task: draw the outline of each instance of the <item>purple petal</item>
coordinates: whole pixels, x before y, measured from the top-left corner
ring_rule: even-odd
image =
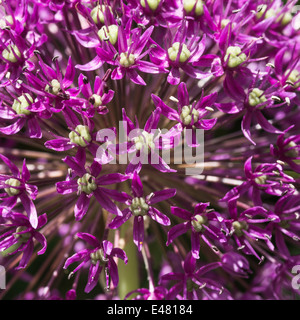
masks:
[[[100,68],[103,64],[103,62],[99,56],[97,55],[96,57],[89,62],[83,65],[79,65],[79,64],[75,66],[77,69],[85,71],[92,71]]]
[[[99,277],[103,267],[101,266],[99,266],[99,259],[96,264],[97,265],[91,264],[90,267],[88,277],[88,282],[84,290],[86,292],[84,293],[89,293],[97,284],[99,280]]]
[[[167,242],[166,244],[167,246],[171,244],[174,240],[175,239],[181,235],[187,232],[191,229],[191,224],[188,220],[188,222],[183,222],[185,223],[178,224],[174,226],[169,230],[167,238]]]
[[[180,73],[178,68],[174,67],[172,67],[167,78],[167,81],[172,85],[178,85],[180,81]]]
[[[90,199],[87,195],[86,193],[82,192],[79,197],[75,205],[74,209],[74,213],[76,221],[77,221],[81,220],[86,213],[88,209],[90,201]]]
[[[181,82],[178,87],[178,99],[181,107],[191,104],[189,102],[189,96],[186,84],[183,82]]]
[[[19,177],[20,175],[20,173],[18,167],[13,163],[6,157],[4,155],[0,154],[0,157],[4,163],[8,166],[12,173],[14,177]]]
[[[117,286],[119,282],[119,278],[117,265],[113,259],[111,258],[109,258],[109,272],[112,282],[115,287],[117,287]]]
[[[171,213],[176,216],[185,220],[191,220],[192,216],[192,213],[184,209],[177,207],[173,207],[175,206],[171,207]]]
[[[17,133],[22,129],[26,122],[26,118],[24,117],[20,118],[17,121],[10,125],[9,126],[0,128],[0,132],[7,135],[12,135]]]
[[[118,190],[102,188],[102,191],[108,195],[111,198],[116,201],[124,203],[133,198],[125,192],[119,191]]]
[[[118,228],[129,219],[132,215],[132,213],[129,208],[125,208],[122,213],[124,215],[115,217],[109,225],[109,228],[113,229],[117,229]]]
[[[196,266],[196,264],[197,260],[192,256],[191,252],[189,252],[186,257],[184,263],[184,270],[187,274],[191,274],[194,273]]]
[[[148,157],[148,163],[149,163],[156,169],[161,172],[176,172],[176,170],[175,169],[171,169],[169,165],[164,161],[162,157],[160,157],[157,153],[153,152]]]
[[[120,210],[109,198],[102,190],[103,189],[99,188],[95,190],[94,190],[93,194],[102,207],[109,212],[119,216],[122,216],[122,212]]]
[[[39,255],[40,255],[44,254],[47,248],[47,241],[44,235],[38,232],[36,232],[35,231],[34,236],[38,242],[42,245],[42,249],[41,249],[36,253]]]
[[[252,117],[252,112],[246,111],[245,115],[243,116],[242,123],[241,125],[244,136],[252,143],[255,145],[257,144],[252,140],[251,135],[250,128]]]
[[[26,249],[23,252],[23,254],[19,264],[17,268],[16,266],[16,270],[18,270],[26,267],[33,253],[34,247],[33,241],[31,240],[29,240],[26,245]]]
[[[125,68],[118,67],[114,69],[111,75],[111,79],[115,80],[119,80],[123,78],[125,74]]]
[[[221,111],[225,113],[232,114],[234,114],[240,112],[240,110],[238,106],[235,102],[229,102],[227,103],[215,103],[215,106]]]
[[[71,55],[68,60],[67,68],[66,69],[65,76],[63,80],[63,84],[64,88],[67,88],[72,85],[75,75],[75,69],[72,62]]]
[[[142,197],[143,195],[143,186],[140,178],[137,172],[134,172],[132,180],[131,190],[132,190],[133,197]]]
[[[196,124],[195,122],[195,127],[198,129],[209,130],[213,128],[217,121],[217,119],[215,118],[213,119],[200,119]]]
[[[160,211],[153,207],[150,207],[149,211],[148,209],[148,215],[154,220],[160,224],[167,226],[171,224],[170,219],[165,215],[160,212]]]
[[[100,246],[100,242],[99,241],[96,237],[91,234],[87,233],[79,232],[75,235],[79,238],[85,241],[93,247],[95,247],[96,248]]]
[[[161,68],[154,64],[150,62],[142,60],[139,60],[138,63],[138,70],[146,73],[150,73],[154,74],[162,72],[162,68]]]
[[[135,84],[142,85],[146,85],[146,83],[143,79],[137,72],[136,70],[130,69],[127,72],[127,74],[131,81],[135,83]]]
[[[83,159],[79,159],[72,157],[68,156],[63,159],[63,160],[78,176],[82,177],[86,172],[84,166],[81,161]]]
[[[100,185],[107,185],[119,183],[124,181],[128,180],[128,176],[124,175],[120,173],[112,173],[101,176],[100,178],[96,179],[97,184]]]
[[[57,182],[56,184],[57,192],[61,194],[68,194],[79,191],[78,190],[78,185],[77,181],[71,180],[69,181],[65,181]]]
[[[283,132],[274,127],[263,115],[260,111],[258,111],[254,113],[258,122],[264,130],[271,133],[282,134]]]
[[[89,257],[90,250],[86,249],[85,249],[76,253],[67,259],[63,267],[63,269],[67,269],[69,265],[70,265],[81,260],[87,260],[91,259]],[[77,266],[76,270],[80,269]],[[81,264],[81,268],[83,265],[84,264]]]
[[[156,107],[157,107],[161,109],[161,113],[168,118],[168,119],[173,120],[179,121],[179,116],[177,111],[168,106],[157,96],[153,94],[151,96],[154,103]]]
[[[202,79],[206,78],[210,76],[210,73],[204,72],[197,69],[189,65],[184,65],[183,67],[182,65],[182,70],[191,77],[197,79]]]
[[[28,196],[27,194],[23,193],[22,192],[19,196],[24,208],[27,213],[31,226],[35,229],[37,228],[38,224],[38,218],[36,208],[33,202]]]
[[[204,213],[206,209],[210,204],[211,203],[198,203],[195,207],[195,211],[194,209],[195,214],[200,214]]]
[[[125,251],[119,248],[113,248],[111,252],[111,256],[113,256],[123,260],[126,265],[128,263],[128,259],[126,254]]]
[[[109,256],[109,254],[110,256],[113,248],[113,244],[110,241],[106,240],[105,239],[102,243],[103,249],[105,254]]]
[[[192,232],[191,237],[191,249],[192,255],[195,259],[199,259],[200,247],[200,236],[198,232]]]
[[[0,105],[0,118],[5,119],[13,119],[15,118],[16,114],[12,109],[4,105]]]
[[[146,202],[151,205],[152,205],[158,202],[166,200],[175,196],[177,190],[175,189],[164,189],[166,190],[157,191],[148,196],[147,199],[150,199]]]
[[[146,122],[144,129],[146,131],[150,133],[152,129],[153,130],[156,129],[159,121],[161,112],[160,108],[156,108],[152,113]]]
[[[142,216],[137,216],[134,218],[133,233],[133,240],[138,249],[138,251],[141,251],[142,245],[143,247],[144,237],[144,221]]]
[[[65,151],[70,149],[74,147],[74,144],[70,143],[70,139],[66,138],[60,138],[58,139],[50,140],[44,143],[46,148],[58,151]]]
[[[29,134],[30,138],[34,138],[38,139],[42,138],[42,132],[38,122],[36,118],[37,117],[32,117],[28,120],[27,124],[29,132]]]
[[[100,173],[102,169],[102,165],[96,161],[93,161],[92,165],[90,167],[90,172],[93,177],[97,177]]]
[[[24,159],[22,169],[22,179],[24,182],[29,180],[30,178],[30,173],[26,165],[26,159]]]

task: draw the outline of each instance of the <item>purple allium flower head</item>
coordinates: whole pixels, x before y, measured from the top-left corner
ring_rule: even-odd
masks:
[[[72,300],[87,299],[112,301],[117,304],[117,300],[217,300],[224,299],[247,300],[299,300],[300,244],[300,158],[299,154],[300,90],[300,12],[297,0],[229,0],[98,0],[0,0],[0,299],[35,300]],[[184,303],[176,312],[182,314]]]
[[[107,240],[100,242],[97,238],[90,234],[86,233],[77,233],[76,236],[86,242],[86,243],[93,248],[88,248],[81,250],[70,257],[66,261],[64,265],[64,269],[66,269],[72,264],[76,262],[80,262],[80,264],[72,271],[71,276],[89,262],[90,263],[88,281],[84,291],[87,293],[94,289],[98,282],[101,271],[105,268],[106,278],[106,285],[109,289],[110,280],[110,276],[112,282],[115,287],[118,285],[119,279],[118,272],[118,268],[116,263],[114,257],[121,259],[126,263],[129,262],[125,252],[119,248],[114,248],[112,243]]]

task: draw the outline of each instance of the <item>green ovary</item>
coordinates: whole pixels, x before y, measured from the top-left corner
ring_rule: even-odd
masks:
[[[183,0],[183,4],[184,10],[188,13],[190,13],[195,7],[195,12],[196,16],[199,16],[203,14],[203,2],[200,0]]]
[[[171,61],[175,61],[176,60],[180,50],[180,42],[175,42],[168,50],[168,56]],[[189,58],[191,54],[189,50],[186,45],[187,44],[182,44],[182,47],[179,58],[179,62],[182,62],[180,63],[186,62]]]
[[[182,109],[180,117],[181,121],[186,125],[192,124],[191,123],[193,118],[193,123],[197,122],[199,118],[199,112],[195,109],[193,107],[193,110],[191,105],[189,106],[184,106]]]
[[[257,88],[255,88],[250,92],[248,100],[249,104],[249,105],[253,107],[257,105],[267,101],[266,97],[262,94],[265,93],[261,90]]]
[[[77,180],[77,183],[80,189],[80,191],[87,193],[85,194],[90,194],[95,190],[97,189],[97,185],[95,182],[95,178],[88,173],[87,173]]]
[[[149,207],[147,203],[146,203],[144,198],[140,197],[137,197],[133,199],[131,204],[130,207],[131,211],[134,216],[145,216],[147,213],[149,209]]]
[[[118,37],[118,26],[116,25],[111,25],[107,27],[105,26],[104,26],[98,31],[98,35],[99,37],[102,41],[106,39],[107,39],[112,43],[110,44],[115,45],[117,41]]]
[[[16,99],[14,101],[12,107],[13,110],[18,114],[30,115],[31,113],[30,111],[26,109],[30,104],[31,103],[33,103],[33,98],[27,93],[25,93],[25,95],[20,96]],[[25,96],[26,94],[26,98]]]
[[[247,222],[243,221],[234,221],[232,225],[234,231],[237,236],[242,236],[243,234],[243,230],[247,230],[248,229],[248,225]]]
[[[105,23],[105,19],[104,16],[105,12],[107,9],[111,12],[112,12],[112,8],[110,6],[102,5],[97,5],[96,7],[92,9],[90,14],[93,20],[96,24],[101,23]]]
[[[46,91],[53,94],[57,95],[61,90],[60,82],[56,79],[53,79],[50,84],[50,86],[48,85],[46,85],[45,90]]]
[[[91,253],[90,256],[92,264],[94,264],[95,265],[98,260],[101,266],[105,266],[107,264],[108,260],[105,256],[103,250],[104,249],[99,249],[96,251]]]
[[[291,70],[293,71],[287,70],[286,73],[286,75],[289,74],[288,77],[287,81],[288,81],[293,84],[295,88],[298,88],[300,85],[300,73],[296,70]]]
[[[10,45],[5,49],[3,50],[2,55],[3,58],[13,63],[17,62],[18,61],[17,57],[20,58],[21,56],[21,54],[17,46],[15,45]]]
[[[226,53],[224,59],[226,62],[228,59],[227,65],[231,68],[237,67],[238,66],[245,61],[246,61],[247,57],[245,53],[242,53],[241,48],[237,46],[229,46],[226,51]]]
[[[140,3],[143,8],[146,8],[146,2],[144,1],[147,1],[147,3],[149,7],[152,11],[155,11],[157,8],[160,2],[160,0],[144,0],[140,0]]]
[[[88,143],[92,140],[91,137],[88,126],[82,125],[78,125],[75,129],[75,130],[70,132],[69,134],[69,138],[72,144],[73,143],[74,143],[82,147],[86,147]]]
[[[207,218],[204,216],[198,214],[198,215],[195,216],[191,223],[195,231],[198,232],[204,231],[205,229],[203,231],[203,224],[204,226],[207,222]]]
[[[124,67],[128,67],[132,66],[135,62],[135,57],[134,55],[130,53],[129,56],[127,52],[124,52],[120,54],[120,58],[119,63]]]
[[[20,181],[14,178],[11,178],[5,181],[6,186],[7,185],[12,186],[4,189],[6,193],[10,196],[14,196],[19,194],[20,192],[20,190],[13,187],[19,187],[21,183],[20,182]]]
[[[136,149],[139,150],[143,149],[144,146],[145,151],[150,150],[155,148],[155,145],[153,141],[153,134],[147,133],[149,132],[144,131],[140,136],[134,138],[133,140],[135,144]]]

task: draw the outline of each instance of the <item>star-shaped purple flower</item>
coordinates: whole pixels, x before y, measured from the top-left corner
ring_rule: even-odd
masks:
[[[76,262],[80,262],[80,264],[71,272],[71,276],[80,269],[86,264],[90,264],[89,271],[88,280],[87,284],[85,288],[85,292],[88,293],[95,287],[99,280],[99,277],[102,270],[105,269],[106,277],[106,287],[109,288],[110,278],[115,288],[118,284],[119,278],[117,265],[113,258],[118,258],[123,260],[127,265],[128,259],[124,250],[118,248],[114,248],[112,243],[107,240],[101,242],[94,236],[88,233],[77,233],[76,236],[80,239],[84,240],[91,248],[86,248],[76,253],[67,259],[64,265],[64,269],[66,269],[72,264]]]
[[[157,203],[168,199],[172,197],[176,194],[176,189],[167,189],[159,191],[156,191],[145,197],[144,195],[142,182],[136,171],[133,175],[132,183],[131,187],[132,195],[126,203],[130,206],[122,211],[122,216],[115,217],[113,221],[109,225],[110,228],[115,229],[119,228],[125,222],[132,217],[134,217],[133,232],[133,240],[137,247],[140,252],[143,246],[144,238],[144,218],[147,216],[153,220],[165,226],[170,225],[170,219],[164,214],[154,207],[152,206]]]
[[[199,100],[192,103],[190,103],[189,93],[188,93],[186,84],[183,82],[181,82],[178,87],[177,102],[177,110],[174,109],[168,106],[157,96],[153,94],[151,96],[154,103],[156,107],[160,109],[162,114],[171,120],[179,122],[170,130],[170,134],[176,141],[179,137],[185,128],[191,130],[191,134],[187,133],[185,138],[189,147],[194,147],[199,145],[199,142],[197,140],[196,129],[210,130],[216,123],[217,119],[204,119],[207,115],[213,111],[212,107],[217,97],[217,93],[212,93],[207,96],[201,96]]]
[[[171,207],[171,213],[176,216],[186,221],[182,223],[176,225],[171,228],[168,233],[167,245],[170,245],[174,240],[174,239],[187,232],[191,229],[191,252],[194,258],[197,259],[199,258],[200,248],[200,237],[211,247],[213,246],[207,237],[222,243],[226,242],[226,238],[222,233],[220,229],[214,223],[222,221],[223,219],[220,214],[214,211],[208,211],[207,208],[209,205],[209,203],[200,203],[195,206],[194,213],[189,212],[188,210],[177,207]]]
[[[12,255],[21,252],[23,253],[22,257],[17,268],[15,269],[21,269],[26,267],[33,253],[35,244],[34,245],[34,240],[36,240],[42,245],[42,249],[37,252],[38,255],[44,254],[45,250],[46,252],[47,243],[46,239],[43,234],[36,230],[43,227],[47,223],[47,218],[46,214],[40,215],[37,220],[36,228],[33,228],[28,218],[24,215],[20,213],[16,212],[10,212],[8,217],[8,223],[2,224],[0,226],[7,229],[7,231],[2,233],[0,237],[0,255],[5,256]]]
[[[0,188],[4,189],[5,193],[0,193],[1,207],[8,211],[10,211],[17,203],[17,201],[19,198],[27,214],[32,227],[37,229],[38,223],[38,217],[36,208],[33,202],[37,196],[38,190],[36,186],[26,183],[30,178],[30,173],[26,165],[26,160],[24,159],[22,168],[22,172],[20,172],[17,166],[6,157],[0,154],[0,159],[8,166],[12,174],[13,175],[0,174]]]
[[[80,148],[75,157],[68,156],[62,160],[71,167],[71,171],[68,175],[66,181],[57,182],[56,186],[57,188],[57,192],[63,194],[68,194],[76,192],[79,196],[74,209],[74,213],[76,220],[81,220],[86,213],[92,196],[94,196],[101,206],[104,209],[111,213],[122,216],[122,213],[116,204],[111,199],[121,202],[124,202],[130,198],[125,192],[121,192],[103,187],[105,186],[122,182],[128,179],[128,176],[118,173],[112,173],[99,176],[102,169],[102,165],[95,161],[87,168],[85,166],[86,155],[84,149]]]

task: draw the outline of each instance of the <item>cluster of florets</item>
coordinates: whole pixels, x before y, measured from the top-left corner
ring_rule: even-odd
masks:
[[[292,267],[299,264],[300,216],[299,176],[300,172],[299,96],[300,84],[300,24],[295,1],[264,1],[180,0],[62,1],[9,0],[0,3],[0,158],[0,264],[19,269],[29,268],[36,255],[46,256],[43,266],[51,271],[44,287],[30,288],[18,298],[27,299],[31,290],[34,298],[58,298],[75,299],[81,289],[79,278],[85,277],[85,293],[105,293],[107,298],[166,299],[284,299],[299,295],[299,286],[292,285]],[[184,146],[194,152],[203,145],[198,132],[206,132],[202,164],[179,161],[175,151]],[[56,280],[67,273],[73,287],[66,292],[55,292]],[[150,288],[140,288],[137,263],[143,263]],[[184,169],[196,169],[202,165],[203,170],[193,175],[185,175]],[[152,260],[152,255],[158,255],[159,267]],[[123,292],[117,289],[121,280]]]

